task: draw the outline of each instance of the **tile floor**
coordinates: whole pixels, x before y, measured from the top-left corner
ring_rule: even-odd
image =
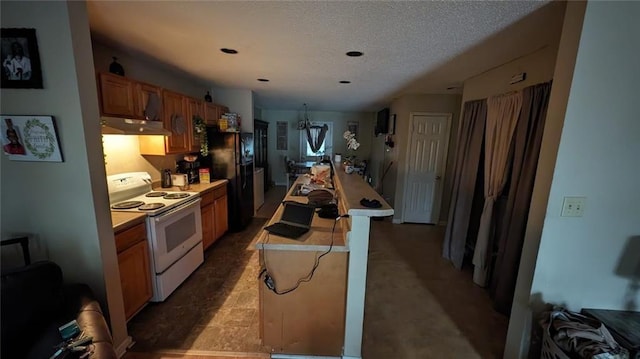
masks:
[[[455,270],[440,254],[444,227],[408,224],[396,225],[386,221],[372,221],[362,354],[364,359],[409,358],[501,358],[509,319],[493,311],[486,291],[474,285],[469,272]],[[205,254],[205,263],[164,303],[150,304],[129,322],[129,332],[137,343],[131,351],[153,353],[143,357],[126,357],[132,359],[238,357],[260,358],[268,356],[267,350],[260,345],[258,334],[258,297],[257,276],[259,270],[257,252],[252,249],[251,242],[285,195],[284,187],[276,187],[267,192],[265,203],[246,231],[226,235],[212,246]]]

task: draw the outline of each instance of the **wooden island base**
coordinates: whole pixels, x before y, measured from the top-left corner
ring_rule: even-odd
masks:
[[[300,354],[334,356],[340,356],[343,351],[347,262],[347,252],[333,252],[323,256],[310,282],[301,283],[298,288],[287,294],[279,295],[268,289],[264,284],[260,282],[260,305],[262,338],[264,345],[270,346],[274,353]],[[294,287],[299,279],[307,276],[313,267],[315,260],[323,252],[300,251],[263,250],[261,254],[265,256],[270,273],[276,280],[277,290],[283,291]],[[261,258],[261,264],[265,261]]]
[[[256,241],[256,247],[259,251],[262,274],[258,282],[260,306],[260,334],[263,344],[275,354],[285,354],[289,357],[310,355],[317,356],[351,358],[361,358],[362,327],[364,314],[364,302],[370,217],[392,216],[393,210],[359,175],[346,175],[340,166],[336,166],[333,180],[340,214],[349,214],[349,218],[340,219],[337,223],[332,219],[326,219],[315,216],[311,225],[311,230],[296,240],[285,238],[262,231]],[[359,204],[361,198],[376,199],[383,205],[377,209],[365,208]],[[308,198],[304,196],[293,196],[293,185],[284,200],[308,203]],[[268,224],[278,222],[282,216],[283,206],[280,205]],[[265,285],[266,274],[274,279],[276,293]],[[312,277],[307,281],[302,280],[309,278],[317,259],[324,253],[328,253],[320,259]],[[297,288],[285,294],[289,290],[297,285],[298,281],[302,281]],[[302,183],[303,178],[299,177],[295,183]]]

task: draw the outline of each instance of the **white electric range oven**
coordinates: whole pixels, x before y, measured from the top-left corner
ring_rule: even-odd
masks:
[[[152,301],[157,302],[164,301],[203,261],[202,230],[199,193],[195,192],[173,191],[153,191],[150,174],[144,172],[132,172],[108,176],[107,178],[111,211],[136,212],[143,212],[147,215],[146,222],[147,239],[149,243],[153,294]]]

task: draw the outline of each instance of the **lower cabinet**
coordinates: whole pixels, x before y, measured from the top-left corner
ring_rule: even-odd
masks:
[[[226,185],[208,192],[202,195],[201,210],[202,223],[203,241],[203,246],[205,250],[226,233],[228,229],[228,214]]]
[[[145,226],[143,223],[122,231],[115,234],[116,246],[117,250],[121,284],[126,318],[128,320],[149,302],[152,296],[152,288],[149,258],[149,252],[146,234]]]

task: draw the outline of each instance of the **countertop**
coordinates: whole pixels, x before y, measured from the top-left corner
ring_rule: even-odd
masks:
[[[185,191],[194,192],[198,192],[202,194],[224,185],[228,183],[228,179],[220,179],[218,180],[214,180],[210,183],[189,184],[189,189]],[[162,188],[158,187],[154,187],[154,191],[155,190],[181,191],[179,187]]]
[[[332,230],[335,220],[323,218],[315,215],[312,222],[310,231],[306,233],[297,239],[291,239],[268,233],[266,230],[262,230],[256,242],[256,249],[281,250],[304,251],[327,251],[331,245],[332,239]],[[346,235],[349,227],[347,219],[342,218],[336,225],[333,235],[333,244],[332,251],[337,252],[345,252],[349,250],[346,244]],[[283,201],[294,201],[302,203],[308,203],[308,198],[305,196],[292,196],[296,184],[302,183],[303,177],[301,175],[291,187]],[[265,226],[278,222],[282,216],[283,208],[282,203]]]
[[[367,183],[358,174],[345,174],[342,164],[334,164],[334,186],[340,214],[346,213],[351,216],[372,217],[383,217],[393,215],[394,209]],[[315,215],[310,231],[296,240],[269,234],[265,229],[260,233],[256,245],[256,249],[312,251],[327,251],[332,241],[332,228],[335,220],[321,218]],[[332,251],[349,251],[349,239],[351,227],[351,218],[343,218],[337,223],[333,239],[333,246]],[[303,176],[299,176],[288,192],[285,201],[296,201],[304,203],[308,202],[307,196],[293,196],[294,188],[304,180]],[[368,208],[359,203],[364,198],[371,200],[379,200],[381,208]],[[278,222],[282,216],[283,205],[280,205],[274,215],[266,225]]]
[[[111,211],[112,225],[115,233],[133,226],[134,225],[144,222],[146,215],[145,213],[123,212]],[[228,179],[223,179],[219,180],[214,180],[210,183],[195,184],[191,184],[189,189],[186,191],[195,192],[199,192],[202,196],[202,194],[215,189],[228,183]],[[154,190],[161,190],[180,191],[179,187],[173,187],[169,188],[154,188]]]

